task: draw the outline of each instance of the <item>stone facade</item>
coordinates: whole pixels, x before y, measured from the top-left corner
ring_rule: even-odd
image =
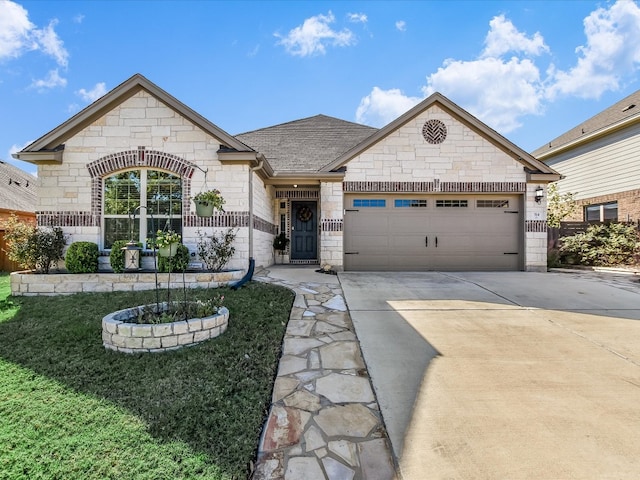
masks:
[[[183,183],[183,243],[194,253],[199,230],[205,232],[210,226],[195,217],[190,195],[206,188],[218,188],[225,199],[224,219],[236,219],[223,226],[237,226],[236,252],[228,268],[246,268],[248,261],[248,165],[223,165],[216,156],[222,140],[211,136],[145,91],[141,91],[78,132],[65,143],[64,162],[60,165],[40,165],[39,177],[41,181],[39,223],[43,225],[55,224],[62,227],[70,241],[92,241],[102,246],[101,201],[103,178],[124,168],[141,167],[159,168],[181,176]],[[272,215],[267,198],[269,191],[255,174],[254,204],[260,208],[254,214],[268,235],[259,235],[257,265],[270,265],[272,256],[267,253],[274,227],[269,221]],[[216,226],[225,223],[221,219]],[[206,178],[202,170],[207,170]]]
[[[38,163],[41,186],[38,224],[61,226],[70,241],[93,241],[104,251],[104,180],[117,173],[134,169],[161,170],[180,177],[182,190],[182,241],[194,255],[200,233],[207,235],[232,227],[237,228],[235,251],[228,268],[246,269],[251,255],[259,268],[274,263],[273,237],[281,232],[291,239],[293,207],[298,200],[317,204],[317,248],[315,257],[308,255],[312,248],[309,236],[304,236],[304,255],[290,248],[278,259],[287,263],[316,263],[340,269],[344,264],[344,197],[348,192],[446,194],[508,193],[520,197],[522,232],[513,232],[524,245],[523,261],[526,270],[542,270],[546,256],[541,239],[546,229],[544,203],[536,203],[533,198],[536,187],[558,178],[557,174],[440,95],[436,93],[381,130],[370,129],[372,134],[335,159],[343,150],[333,151],[327,159],[322,143],[298,141],[296,122],[288,123],[285,138],[273,138],[274,127],[267,129],[264,146],[272,158],[244,143],[214,125],[139,75],[134,76],[86,109],[14,156]],[[197,218],[189,196],[212,187],[220,190],[225,200],[224,212],[216,212],[212,218]],[[321,116],[299,122],[307,135],[315,120],[325,127],[331,123]],[[331,134],[341,136],[341,148],[347,148],[352,134],[343,133],[346,122]],[[321,130],[315,137],[326,140]]]

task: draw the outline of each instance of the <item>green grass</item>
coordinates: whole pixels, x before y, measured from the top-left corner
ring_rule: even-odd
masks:
[[[251,283],[238,291],[228,289],[198,290],[189,293],[190,298],[206,298],[222,292],[231,314],[227,333],[197,346],[169,353],[128,355],[104,350],[101,338],[101,318],[114,310],[155,301],[155,292],[89,294],[55,297],[7,297],[9,276],[3,275],[0,280],[0,479],[243,479],[249,474],[249,462],[254,460],[260,433],[267,414],[285,326],[293,300],[291,291],[270,285]],[[174,299],[182,293],[173,292]]]

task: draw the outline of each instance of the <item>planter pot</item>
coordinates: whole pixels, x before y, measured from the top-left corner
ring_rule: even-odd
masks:
[[[196,215],[200,217],[209,217],[213,216],[214,208],[214,207],[213,203],[201,202],[194,202],[196,207]]]
[[[174,257],[177,253],[179,243],[173,243],[166,247],[160,247],[158,251],[160,257]]]

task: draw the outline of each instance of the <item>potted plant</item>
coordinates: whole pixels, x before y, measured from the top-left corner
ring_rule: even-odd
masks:
[[[222,210],[222,207],[225,202],[219,190],[214,189],[201,192],[195,195],[192,199],[196,206],[196,215],[202,217],[212,217],[214,209]]]
[[[282,257],[290,241],[290,239],[286,237],[285,233],[283,232],[282,232],[274,238],[273,243],[273,248],[276,250],[280,252],[281,258],[281,264],[282,262]]]
[[[181,240],[181,235],[172,230],[163,231],[158,229],[155,239],[147,239],[148,244],[155,249],[157,248],[160,256],[163,257],[172,257],[176,255],[179,244]]]

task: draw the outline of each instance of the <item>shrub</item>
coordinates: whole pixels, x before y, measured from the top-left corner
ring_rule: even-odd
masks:
[[[98,264],[99,252],[98,245],[92,242],[79,241],[81,242],[73,242],[69,247],[66,253],[65,262],[66,269],[71,273],[94,273],[98,271],[99,262]]]
[[[13,214],[5,223],[5,237],[8,247],[7,255],[9,259],[18,263],[21,267],[33,270],[38,270],[44,273],[49,273],[50,267],[64,258],[63,253],[65,242],[65,237],[60,227],[36,227],[19,221]]]
[[[121,249],[129,243],[129,240],[118,240],[112,243],[109,260],[112,270],[116,273],[120,273],[124,272],[125,268],[125,252]],[[142,247],[142,243],[138,242],[135,244],[139,247]],[[138,263],[137,268],[141,267]]]
[[[640,241],[637,230],[634,226],[617,223],[594,225],[589,226],[586,232],[562,238],[560,252],[563,257],[576,257],[578,263],[585,265],[607,266],[633,263],[636,255],[640,252]]]
[[[199,239],[197,245],[197,251],[198,255],[206,265],[209,270],[216,272],[222,270],[227,264],[235,252],[235,247],[232,245],[237,235],[237,229],[230,228],[218,234],[214,233],[209,237],[205,236],[198,232]]]
[[[273,248],[283,253],[286,249],[290,241],[286,236],[284,232],[282,232],[274,238],[273,243]]]
[[[179,244],[176,255],[172,257],[158,257],[158,271],[163,273],[172,272],[183,272],[187,270],[190,260],[190,254],[188,248],[182,244]]]

